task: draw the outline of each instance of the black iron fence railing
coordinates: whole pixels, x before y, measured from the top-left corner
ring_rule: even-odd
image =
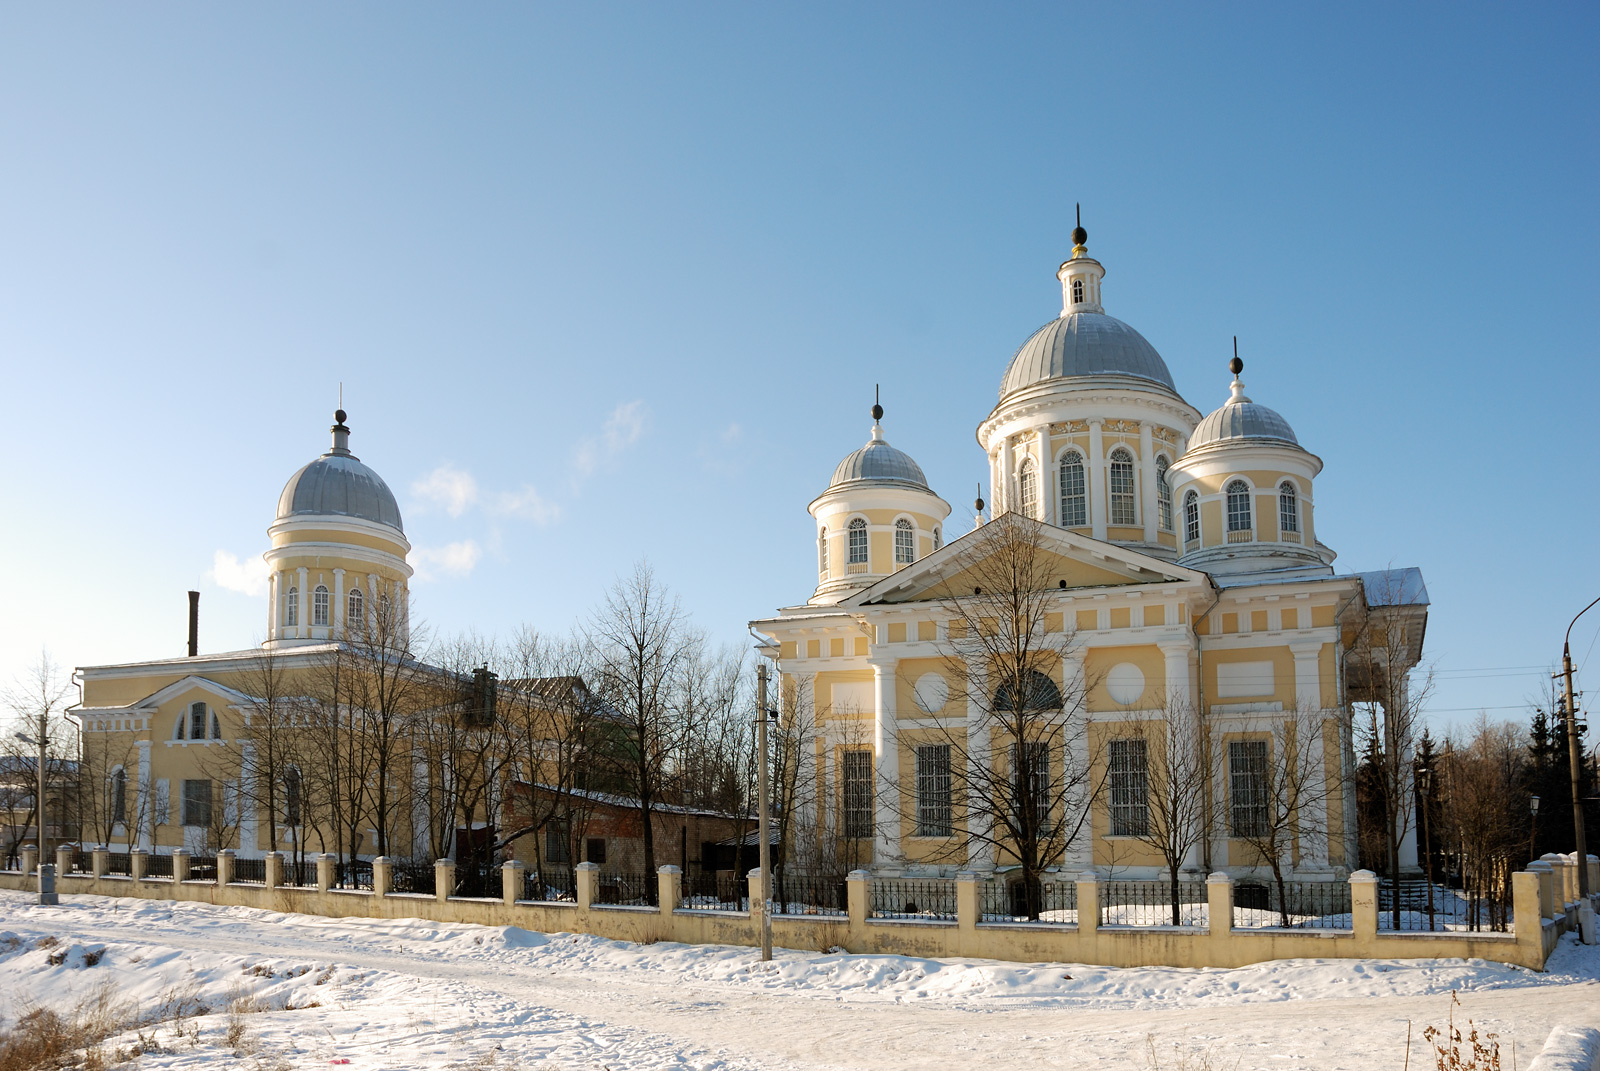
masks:
[[[848,916],[848,883],[844,878],[827,876],[780,873],[776,878],[772,892],[774,914],[790,916]],[[747,879],[744,888],[749,889]]]
[[[559,902],[576,903],[576,896],[574,875],[570,868],[555,865],[542,872],[536,871],[524,872],[522,900],[538,902]]]
[[[1424,880],[1403,880],[1397,884],[1386,879],[1380,881],[1378,893],[1378,929],[1384,931],[1481,931],[1503,932],[1510,928],[1512,914],[1510,888],[1460,889],[1431,885]]]
[[[1031,898],[1024,882],[1020,879],[1009,882],[997,880],[980,884],[980,921],[991,923],[1018,922],[1039,922],[1063,924],[1075,924],[1078,920],[1077,890],[1075,882],[1041,880]]]
[[[145,876],[153,878],[165,878],[170,879],[173,875],[173,857],[169,854],[159,854],[153,853],[146,857],[145,866]]]
[[[317,865],[315,860],[302,858],[298,860],[289,855],[283,862],[280,879],[283,885],[297,887],[316,887],[318,883]]]
[[[748,912],[748,879],[733,870],[703,870],[693,868],[683,875],[680,891],[680,908],[687,910]]]
[[[1284,927],[1348,930],[1352,928],[1352,898],[1349,884],[1344,881],[1310,882],[1286,882],[1281,893],[1275,882],[1241,882],[1234,886],[1233,926],[1243,928]]]
[[[456,887],[453,895],[463,898],[500,899],[503,895],[502,867],[489,863],[468,861],[456,863]]]
[[[1168,881],[1130,881],[1101,882],[1098,889],[1100,904],[1100,924],[1106,926],[1152,926],[1171,925],[1194,927],[1206,925],[1208,914],[1207,886],[1204,882],[1180,881],[1176,888]]]
[[[231,881],[237,883],[266,884],[266,862],[264,858],[259,859],[238,858],[234,859]]]
[[[132,857],[130,853],[124,852],[109,852],[107,859],[107,874],[121,876],[132,876]]]
[[[869,884],[869,917],[899,919],[955,920],[957,916],[956,885],[952,879],[874,879]]]
[[[373,886],[373,871],[371,862],[358,860],[353,862],[341,861],[335,864],[334,888],[350,890],[371,890]]]
[[[404,893],[434,895],[436,891],[436,866],[431,862],[410,862],[394,862],[391,871],[391,892]]]
[[[208,881],[215,882],[217,878],[217,857],[213,855],[192,855],[189,861],[188,880],[195,881]]]
[[[93,874],[93,853],[85,851],[75,851],[70,854],[69,873],[78,874]]]
[[[594,902],[598,904],[625,906],[645,906],[657,904],[659,885],[657,875],[638,872],[602,872],[598,876]]]

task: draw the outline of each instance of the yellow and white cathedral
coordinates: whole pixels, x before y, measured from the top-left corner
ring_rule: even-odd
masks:
[[[1315,481],[1323,466],[1279,413],[1247,396],[1237,356],[1226,400],[1206,416],[1181,396],[1161,355],[1136,329],[1104,311],[1102,263],[1091,257],[1080,225],[1070,258],[1059,267],[1062,310],[1018,347],[1000,377],[999,401],[975,429],[989,466],[991,514],[1017,513],[1038,520],[1059,579],[1048,620],[1072,638],[1054,671],[1063,694],[1084,681],[1082,738],[1059,742],[1098,763],[1092,821],[1052,864],[1068,875],[1095,868],[1103,877],[1164,877],[1163,856],[1139,838],[1117,834],[1111,806],[1126,806],[1148,772],[1106,769],[1115,742],[1180,709],[1197,712],[1210,751],[1207,829],[1185,856],[1184,872],[1226,871],[1244,879],[1265,877],[1264,860],[1229,829],[1239,793],[1251,791],[1250,770],[1230,769],[1230,760],[1255,761],[1274,741],[1274,720],[1310,710],[1321,730],[1304,743],[1327,786],[1317,797],[1315,818],[1293,837],[1288,872],[1300,880],[1332,880],[1357,868],[1352,703],[1375,698],[1352,684],[1351,661],[1372,661],[1370,646],[1356,652],[1361,622],[1386,617],[1389,661],[1399,678],[1420,659],[1428,599],[1417,569],[1338,573],[1334,552],[1317,539]],[[974,526],[958,536],[949,528],[951,511],[911,456],[888,443],[876,404],[870,441],[845,457],[809,508],[816,525],[817,585],[809,600],[752,623],[788,694],[809,707],[815,730],[801,760],[816,788],[805,822],[833,855],[882,875],[931,876],[1007,869],[1005,848],[964,835],[961,819],[919,829],[925,793],[945,793],[931,808],[949,813],[950,772],[923,769],[924,745],[976,732],[982,714],[964,695],[951,593],[986,524],[981,498]],[[1405,837],[1401,867],[1415,868],[1414,838]]]

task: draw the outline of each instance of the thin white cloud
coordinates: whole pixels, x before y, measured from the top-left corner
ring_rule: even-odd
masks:
[[[476,481],[470,473],[446,463],[439,466],[424,478],[413,483],[412,492],[428,503],[443,508],[451,517],[459,517],[480,498]]]
[[[541,526],[549,524],[559,519],[562,512],[560,505],[543,498],[532,485],[525,485],[520,491],[502,493],[495,499],[493,513],[527,519]]]
[[[469,539],[437,547],[414,547],[408,560],[413,565],[418,580],[429,581],[440,579],[441,574],[451,577],[460,578],[470,575],[481,558],[482,552],[477,542]]]
[[[618,405],[607,418],[598,437],[588,438],[579,443],[574,465],[580,476],[589,476],[604,462],[616,457],[640,439],[647,425],[648,411],[643,400],[633,400]]]
[[[214,552],[213,566],[208,575],[219,587],[251,596],[263,596],[267,593],[268,577],[265,561],[258,559],[242,561],[232,553],[219,549]]]

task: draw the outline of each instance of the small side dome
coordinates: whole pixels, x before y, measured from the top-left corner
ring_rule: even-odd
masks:
[[[307,516],[345,516],[388,526],[403,534],[403,523],[396,499],[382,478],[347,450],[349,430],[344,424],[344,412],[336,413],[332,449],[303,467],[290,478],[280,496],[276,516],[278,521]]]
[[[846,456],[837,466],[829,483],[829,490],[848,484],[865,483],[907,486],[930,492],[924,473],[919,466],[907,453],[891,446],[883,436],[880,424],[875,423],[872,430],[872,438],[866,445]]]
[[[1223,406],[1205,417],[1199,424],[1189,441],[1188,450],[1216,443],[1241,440],[1266,440],[1282,442],[1298,446],[1297,437],[1286,419],[1273,409],[1254,402],[1243,393],[1243,385],[1236,377],[1232,385],[1230,398]]]

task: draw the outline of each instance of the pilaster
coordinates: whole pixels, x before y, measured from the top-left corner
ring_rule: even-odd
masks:
[[[1107,537],[1107,524],[1108,502],[1105,497],[1106,476],[1103,440],[1103,421],[1097,418],[1089,421],[1089,456],[1086,460],[1086,468],[1089,517],[1093,538],[1104,541]]]
[[[897,715],[895,707],[895,671],[898,660],[879,656],[869,660],[874,676],[875,714],[874,728],[875,774],[874,869],[895,865],[901,856],[899,800],[900,784]]]

